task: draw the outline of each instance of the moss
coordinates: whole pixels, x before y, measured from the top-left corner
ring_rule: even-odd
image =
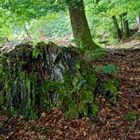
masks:
[[[1,91],[3,95],[2,102],[4,108],[12,108],[11,112],[12,111],[24,116],[28,119],[36,118],[41,107],[43,109],[49,110],[53,107],[57,107],[62,110],[66,113],[68,117],[78,117],[85,116],[94,117],[97,113],[97,108],[95,105],[95,94],[97,90],[97,85],[99,89],[100,87],[98,83],[98,77],[96,74],[92,64],[83,56],[83,54],[78,52],[76,48],[60,48],[53,43],[45,44],[44,42],[40,42],[35,46],[28,44],[23,44],[19,45],[13,50],[8,53],[3,54],[2,66],[5,68],[2,71],[3,75],[0,80],[4,82],[4,86],[3,86]],[[37,51],[33,54],[34,49],[37,49]],[[4,102],[4,98],[6,98],[6,102]]]

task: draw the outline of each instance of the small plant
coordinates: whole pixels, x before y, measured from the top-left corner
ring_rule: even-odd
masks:
[[[94,117],[98,115],[97,114],[99,113],[99,108],[95,103],[93,106],[93,115]]]
[[[105,84],[104,86],[107,93],[106,97],[112,104],[116,104],[118,95],[118,82],[115,80],[110,80],[106,83]]]
[[[95,68],[95,71],[98,76],[99,74],[97,84],[96,93],[98,93],[98,95],[102,95],[113,105],[115,105],[117,101],[118,97],[119,81],[115,79],[113,75],[111,75],[115,73],[119,70],[118,69],[115,65],[112,64],[105,66],[99,66]]]
[[[134,112],[130,112],[124,115],[124,119],[128,121],[133,121],[137,119],[138,115],[138,113]]]
[[[103,58],[107,55],[107,51],[106,50],[102,48],[98,48],[98,50],[97,48],[93,54],[93,59],[99,59]]]
[[[110,65],[104,66],[100,66],[96,67],[95,71],[98,72],[102,71],[103,73],[108,74],[115,73],[119,70],[118,69],[115,65],[111,64]]]
[[[17,114],[17,110],[12,107],[10,109],[13,116],[16,116]]]

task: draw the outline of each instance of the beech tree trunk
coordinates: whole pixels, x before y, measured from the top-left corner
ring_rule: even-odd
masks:
[[[89,27],[85,13],[84,5],[83,0],[67,0],[67,4],[69,9],[69,13],[71,22],[72,29],[73,31],[73,35],[76,41],[75,42],[77,46],[87,47],[96,49],[97,48],[99,47],[92,39],[91,33]]]
[[[138,26],[139,32],[140,30],[140,16],[139,14],[136,18],[137,28]]]
[[[122,34],[121,28],[120,30],[117,20],[118,19],[114,16],[112,16],[113,21],[115,29],[117,34],[117,38],[120,39],[122,39],[123,35]]]
[[[130,32],[129,25],[127,17],[127,13],[123,13],[121,16],[122,18],[123,28],[124,38],[126,38],[130,37]]]

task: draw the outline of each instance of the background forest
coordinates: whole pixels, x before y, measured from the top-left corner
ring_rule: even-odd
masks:
[[[20,40],[20,41],[27,38],[27,36],[32,38],[36,42],[43,39],[47,41],[50,38],[55,38],[65,36],[71,36],[72,33],[70,22],[69,15],[66,3],[62,0],[58,1],[53,0],[47,1],[34,1],[30,0],[29,2],[25,1],[19,1],[13,0],[10,2],[1,0],[1,21],[0,19],[1,25],[1,41],[0,39],[1,44],[7,42],[7,41]],[[96,42],[101,43],[108,40],[109,44],[117,42],[116,38],[120,39],[128,37],[136,31],[139,25],[139,8],[140,2],[137,0],[97,0],[85,0],[84,3],[86,14],[90,27],[91,33],[93,38]],[[70,37],[70,41],[74,38]],[[137,22],[135,21],[137,16]],[[81,17],[76,17],[79,18]],[[125,29],[128,28],[130,29]]]

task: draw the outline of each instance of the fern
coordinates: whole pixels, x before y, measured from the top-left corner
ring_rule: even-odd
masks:
[[[96,73],[97,72],[101,72],[101,71],[106,74],[109,74],[118,72],[118,68],[114,65],[112,64],[110,64],[106,66],[99,66],[95,68]]]

